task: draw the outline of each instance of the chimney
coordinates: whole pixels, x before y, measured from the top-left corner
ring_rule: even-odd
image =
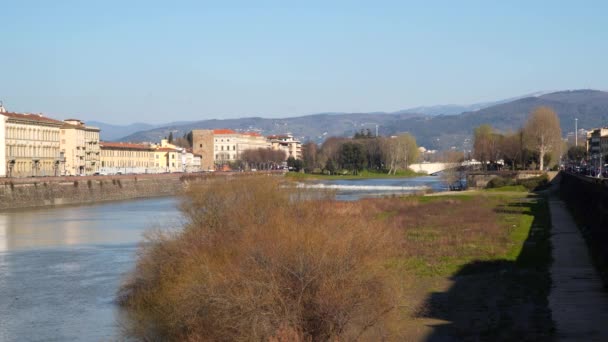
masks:
[[[3,106],[3,101],[0,101],[0,113],[6,113],[6,110]]]

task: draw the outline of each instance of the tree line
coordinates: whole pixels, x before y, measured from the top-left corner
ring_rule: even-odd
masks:
[[[418,159],[418,148],[415,137],[408,133],[390,137],[376,137],[362,131],[351,138],[341,137],[329,137],[320,146],[313,142],[305,143],[302,148],[304,171],[310,173],[324,173],[328,174],[347,173],[357,174],[363,170],[369,170],[394,174],[398,171],[406,169]]]
[[[513,169],[537,169],[544,170],[546,166],[557,163],[563,151],[565,151],[559,119],[554,111],[547,107],[539,107],[531,113],[523,128],[515,132],[499,133],[492,126],[485,124],[475,128],[473,134],[474,138],[473,153],[473,158],[480,162],[483,169],[500,169],[499,160],[504,161],[504,166]]]

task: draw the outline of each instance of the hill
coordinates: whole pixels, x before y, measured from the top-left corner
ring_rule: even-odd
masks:
[[[180,136],[193,129],[212,128],[227,128],[258,131],[264,134],[275,134],[289,132],[303,141],[311,140],[319,142],[328,136],[350,136],[362,128],[374,131],[377,123],[380,135],[388,135],[404,132],[409,132],[416,136],[419,144],[428,148],[441,149],[453,147],[461,149],[465,140],[470,137],[474,127],[487,123],[501,131],[515,130],[523,126],[530,112],[536,107],[545,106],[553,108],[558,113],[564,133],[573,131],[574,118],[579,118],[579,127],[584,128],[598,127],[608,124],[608,92],[593,90],[573,90],[526,97],[503,103],[496,104],[479,110],[465,112],[458,115],[427,115],[419,113],[340,113],[327,113],[280,119],[269,119],[257,117],[236,119],[196,121],[185,124],[174,124],[135,133],[121,139],[123,141],[155,141],[173,131],[175,136]]]

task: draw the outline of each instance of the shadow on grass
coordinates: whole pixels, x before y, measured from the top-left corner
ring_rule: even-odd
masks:
[[[537,197],[497,208],[498,213],[526,215],[532,215],[532,224],[527,236],[518,237],[512,236],[515,244],[510,254],[503,259],[470,262],[459,269],[450,279],[454,282],[447,292],[435,292],[430,295],[417,313],[417,317],[433,318],[444,322],[432,326],[432,331],[426,340],[435,341],[470,340],[474,341],[551,340],[553,327],[547,298],[550,290],[550,282],[549,267],[551,259],[550,240],[550,226],[547,203],[545,199]]]

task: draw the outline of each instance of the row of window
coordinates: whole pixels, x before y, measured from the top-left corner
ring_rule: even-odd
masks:
[[[7,129],[7,138],[10,139],[32,140],[55,141],[59,141],[59,129],[41,128],[36,127],[34,128],[10,127],[10,125]]]
[[[102,154],[102,156],[113,157],[126,157],[147,158],[152,158],[152,152],[150,151],[141,151],[109,150],[101,150]]]
[[[12,146],[10,145],[6,147],[6,152],[8,157],[36,157],[53,158],[59,156],[59,148],[50,146]]]
[[[232,147],[232,151],[236,151],[236,145],[228,146],[223,146],[225,145],[220,146],[215,145],[215,151],[230,151],[230,147]],[[218,148],[219,147],[219,150]]]

